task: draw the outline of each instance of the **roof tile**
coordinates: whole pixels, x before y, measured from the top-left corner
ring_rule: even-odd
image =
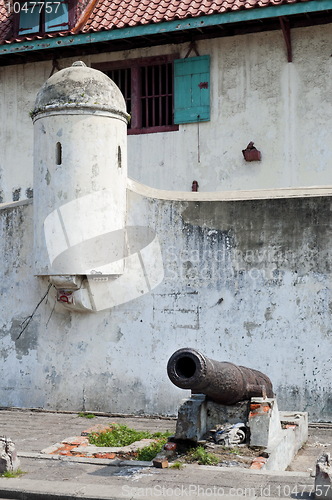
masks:
[[[263,7],[308,0],[160,0],[135,0],[131,1],[125,0],[100,0],[97,4],[82,31],[86,31],[92,29],[97,32],[100,27],[96,17],[98,13],[106,10],[109,12],[107,29],[144,24],[161,22],[187,18],[188,16],[195,17],[229,11],[259,7]],[[103,21],[103,28],[107,24]]]
[[[0,1],[0,40],[5,40],[3,39],[11,38],[13,35],[13,14],[10,13],[8,9],[8,5],[7,3],[6,5],[4,1]]]
[[[93,32],[138,25],[164,22],[191,17],[205,16],[223,12],[257,8],[307,1],[309,0],[159,0],[97,0],[86,1],[87,6],[78,22],[78,28],[71,32]],[[0,0],[0,43],[36,39],[36,34],[29,37],[20,37],[13,41],[13,16],[7,11],[4,0]],[[58,32],[44,36],[45,38],[59,36]],[[87,21],[83,18],[86,12]],[[91,11],[90,16],[88,11],[89,7]],[[67,35],[71,33],[67,31]]]

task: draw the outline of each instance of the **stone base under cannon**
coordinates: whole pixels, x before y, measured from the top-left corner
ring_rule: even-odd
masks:
[[[271,470],[285,470],[291,462],[298,451],[307,440],[308,436],[308,417],[306,412],[279,412],[275,398],[254,397],[249,400],[230,405],[224,405],[212,401],[202,394],[194,394],[189,398],[184,400],[179,409],[176,429],[175,440],[184,440],[199,442],[209,430],[226,423],[233,424],[243,422],[249,428],[249,446],[262,448],[268,458],[262,469]]]

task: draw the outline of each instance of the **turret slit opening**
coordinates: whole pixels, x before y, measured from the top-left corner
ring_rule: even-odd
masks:
[[[118,168],[121,168],[122,166],[122,153],[121,148],[122,147],[118,146]]]
[[[61,165],[62,163],[62,146],[60,142],[57,142],[56,145],[56,165]]]

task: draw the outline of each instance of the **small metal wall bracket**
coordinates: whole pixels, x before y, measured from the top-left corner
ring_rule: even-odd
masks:
[[[247,148],[243,150],[242,151],[244,158],[247,161],[261,161],[261,152],[254,147],[254,143],[251,141],[247,146]]]

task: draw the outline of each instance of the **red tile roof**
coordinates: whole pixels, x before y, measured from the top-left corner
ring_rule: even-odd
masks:
[[[309,0],[90,0],[84,12],[73,30],[61,33],[65,36],[73,33],[92,32],[164,22],[227,12],[303,2]],[[7,0],[0,0],[0,43],[9,43],[28,40],[47,38],[52,38],[60,35],[56,33],[45,34],[44,36],[36,35],[14,38],[13,27],[13,15],[8,12]]]
[[[104,29],[120,28],[183,19],[233,11],[286,4],[297,3],[304,0],[99,0],[82,30],[84,32],[90,30],[97,31]]]
[[[13,15],[9,12],[7,4],[5,4],[5,1],[0,0],[0,41],[2,41],[6,39],[10,39],[13,35]]]

